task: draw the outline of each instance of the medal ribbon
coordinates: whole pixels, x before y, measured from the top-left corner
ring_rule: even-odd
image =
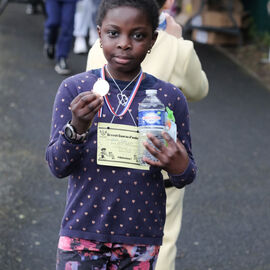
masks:
[[[105,79],[105,71],[104,66],[102,69],[101,67],[100,74],[101,72],[100,77],[103,79]],[[102,107],[101,107],[98,112],[98,117],[100,118],[102,115]]]
[[[119,114],[115,113],[115,112],[112,107],[109,101],[108,96],[107,94],[105,97],[105,102],[108,108],[111,112],[114,115],[119,117],[124,115],[127,112],[131,105],[134,99],[142,81],[143,77],[143,72],[141,72],[137,81],[130,96],[126,105],[123,109],[121,113]],[[105,75],[105,66],[101,69],[100,74],[101,72],[101,78],[105,80],[106,80]],[[102,113],[102,108],[101,108],[98,113],[98,117],[101,117]]]

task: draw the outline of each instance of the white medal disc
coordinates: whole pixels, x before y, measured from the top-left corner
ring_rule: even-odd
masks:
[[[109,91],[109,84],[106,80],[102,79],[98,79],[93,86],[93,92],[100,95],[101,96],[106,96]]]

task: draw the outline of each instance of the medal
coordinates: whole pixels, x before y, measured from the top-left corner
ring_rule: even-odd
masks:
[[[102,79],[98,79],[93,86],[93,92],[100,95],[101,96],[106,96],[109,91],[109,84],[106,80]]]

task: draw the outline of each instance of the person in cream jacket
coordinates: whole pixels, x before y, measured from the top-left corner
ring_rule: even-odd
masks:
[[[181,28],[170,15],[162,12],[166,19],[166,30],[158,30],[158,37],[150,53],[146,57],[142,63],[142,70],[155,76],[159,79],[169,82],[179,87],[186,97],[188,101],[197,101],[202,99],[207,96],[209,87],[206,75],[202,68],[200,61],[194,49],[193,42],[182,38],[182,33]],[[166,206],[166,219],[164,231],[163,244],[160,250],[155,270],[175,270],[175,261],[177,250],[176,243],[180,232],[181,226],[183,204],[184,192],[184,188],[178,189],[170,185],[167,173],[163,170],[163,175],[165,183],[167,199]],[[99,40],[97,40],[89,52],[87,62],[87,70],[100,68],[107,62],[101,49]],[[168,0],[166,1],[157,1],[162,9],[170,9],[174,1]]]

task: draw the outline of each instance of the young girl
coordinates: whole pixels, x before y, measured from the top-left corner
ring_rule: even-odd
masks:
[[[186,100],[181,91],[171,84],[163,82],[141,70],[141,63],[154,44],[157,36],[156,29],[158,25],[159,11],[156,2],[152,0],[103,0],[98,15],[98,29],[101,45],[108,64],[101,69],[92,70],[64,80],[57,93],[54,106],[51,134],[51,140],[47,149],[46,157],[51,170],[59,178],[69,176],[66,208],[61,225],[57,256],[57,269],[154,269],[159,249],[162,242],[166,198],[161,169],[167,171],[174,186],[181,188],[194,180],[196,169],[191,150],[191,143],[189,127],[189,115]],[[115,158],[124,153],[134,156],[138,153],[130,146],[135,135],[127,136],[128,132],[136,134],[138,104],[145,98],[145,89],[157,89],[159,99],[174,112],[178,129],[178,140],[176,144],[167,133],[163,134],[167,147],[152,135],[147,135],[156,148],[146,143],[145,147],[159,161],[144,160],[151,166],[148,171],[140,167],[136,168],[129,162],[113,162]],[[109,92],[104,99],[93,91],[99,78],[109,82]],[[109,155],[112,166],[102,163]],[[127,144],[126,138],[130,138]]]

